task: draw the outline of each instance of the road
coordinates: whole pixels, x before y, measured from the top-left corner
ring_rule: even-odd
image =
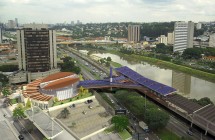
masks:
[[[14,132],[15,132],[16,136],[19,136],[21,134],[23,135],[25,140],[41,140],[44,136],[38,131],[40,130],[35,129],[32,133],[32,134],[27,131],[25,131],[25,133],[22,132],[22,128],[25,128],[23,129],[28,130],[26,129],[27,121],[29,120],[21,119],[17,121],[14,121],[12,116],[12,112],[10,111],[8,107],[3,107],[3,104],[4,98],[0,98],[0,120],[2,120],[6,119],[10,122],[11,126],[12,127]],[[4,113],[7,116],[5,117],[4,118]]]

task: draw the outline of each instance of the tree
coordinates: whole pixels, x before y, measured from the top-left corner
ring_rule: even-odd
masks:
[[[28,99],[26,103],[26,107],[29,108],[31,107],[31,102],[29,98]]]
[[[5,77],[5,75],[0,73],[0,80],[2,84],[2,87],[5,87],[8,83],[9,79],[8,79],[6,75]]]
[[[161,129],[159,128],[164,128],[167,124],[169,120],[169,116],[166,112],[156,109],[158,108],[154,108],[152,109],[147,109],[146,112],[144,120],[145,120],[149,127],[150,128],[154,130]]]
[[[79,74],[81,70],[80,67],[79,67],[75,65],[75,61],[70,57],[66,57],[64,58],[63,59],[63,63],[59,66],[61,67],[61,71],[66,72],[73,72]]]
[[[198,59],[202,57],[201,54],[203,54],[203,50],[200,48],[188,48],[184,50],[182,56],[184,59]]]
[[[3,88],[2,93],[5,97],[6,97],[11,94],[8,88],[4,87],[6,88]]]
[[[22,106],[20,105],[18,105],[13,111],[13,116],[15,119],[19,119],[20,118],[25,117],[24,111]]]
[[[199,102],[197,103],[203,106],[205,106],[209,104],[213,104],[213,102],[209,99],[211,98],[206,97],[202,98],[196,102]]]
[[[61,115],[63,118],[67,118],[70,113],[68,109],[66,108],[65,108],[61,111]]]
[[[111,121],[114,125],[115,130],[119,132],[122,132],[126,127],[127,129],[127,127],[129,123],[129,121],[127,117],[123,115],[116,115],[118,116],[114,116]]]
[[[108,61],[112,61],[111,57],[108,56],[106,60]]]

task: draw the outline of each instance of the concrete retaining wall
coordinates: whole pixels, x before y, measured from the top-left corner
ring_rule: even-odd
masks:
[[[58,109],[65,108],[73,104],[81,103],[91,99],[95,99],[95,96],[91,96],[89,97],[75,101],[70,102],[60,105],[52,107],[51,107],[47,110],[50,112]]]

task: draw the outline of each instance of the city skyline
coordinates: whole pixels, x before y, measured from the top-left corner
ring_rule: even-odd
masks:
[[[71,23],[71,21],[75,21],[79,20],[84,23],[95,22],[135,22],[150,22],[181,21],[188,21],[190,20],[195,22],[202,21],[213,21],[215,18],[215,8],[214,10],[215,3],[211,0],[198,0],[196,1],[192,0],[188,1],[184,0],[157,0],[152,2],[148,0],[116,0],[112,1],[108,0],[74,0],[54,1],[48,0],[44,1],[40,0],[37,1],[33,0],[1,0],[0,5],[0,22],[6,22],[11,19],[18,18],[20,23],[30,23],[34,22],[39,23]]]

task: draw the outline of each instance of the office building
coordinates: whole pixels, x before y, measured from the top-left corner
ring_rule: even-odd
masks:
[[[209,47],[215,47],[215,33],[211,35],[210,34],[209,43]]]
[[[56,33],[54,30],[48,29],[48,26],[44,24],[26,24],[23,29],[21,29],[17,30],[17,35],[18,57],[19,69],[23,74],[20,75],[26,75],[26,80],[29,82],[40,77],[44,77],[57,72],[60,70],[58,69],[57,68],[57,62],[56,41]],[[14,77],[15,81],[12,80],[12,82],[16,82],[17,78],[15,78],[16,76]]]
[[[174,43],[174,32],[170,32],[169,34],[168,32],[167,39],[167,44],[169,45],[173,45]]]
[[[174,71],[172,71],[172,87],[173,87],[179,91],[180,93],[188,95],[186,94],[190,94],[191,86],[191,76],[186,74]]]
[[[0,25],[0,42],[1,44],[3,40],[2,35],[2,27]]]
[[[202,28],[202,22],[201,24],[200,22],[196,24],[196,29],[198,30]]]
[[[178,52],[182,53],[186,48],[193,48],[193,44],[194,28],[194,23],[191,21],[187,22],[176,22],[174,28],[174,43],[173,50],[174,52]]]
[[[136,43],[140,41],[140,25],[129,25],[128,28],[128,42],[132,43]]]
[[[8,20],[7,27],[7,28],[11,28],[9,29],[14,28],[16,27],[16,24],[14,20]]]
[[[160,35],[162,36],[158,37],[158,41],[159,43],[163,43],[163,44],[167,45],[167,37],[164,35]]]
[[[15,24],[17,28],[18,26],[18,18],[15,18]]]

